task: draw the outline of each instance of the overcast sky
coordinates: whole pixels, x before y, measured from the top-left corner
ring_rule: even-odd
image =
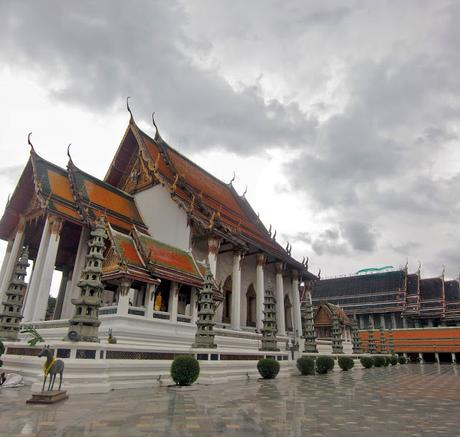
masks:
[[[154,110],[162,135],[171,145],[226,182],[236,173],[235,187],[242,193],[248,185],[248,198],[266,225],[272,224],[282,242],[291,241],[295,257],[308,256],[314,274],[321,268],[323,276],[352,273],[363,267],[400,266],[408,259],[410,270],[415,270],[420,259],[423,276],[439,276],[445,264],[447,277],[457,277],[460,269],[459,199],[460,185],[460,1],[235,1],[47,1],[0,1],[0,203],[4,206],[28,158],[27,134],[30,130],[37,151],[45,158],[65,167],[67,143],[72,143],[73,160],[82,169],[103,178],[129,120],[124,101],[127,95],[140,128],[153,133],[149,115]]]

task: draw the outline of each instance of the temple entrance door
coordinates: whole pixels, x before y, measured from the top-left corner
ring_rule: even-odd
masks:
[[[246,296],[247,306],[247,315],[246,326],[256,327],[256,293],[252,284],[250,284],[247,290]]]
[[[223,302],[223,307],[222,322],[225,323],[231,323],[231,311],[232,289],[232,277],[228,276],[224,283],[223,290],[224,299]]]
[[[289,331],[293,331],[292,314],[292,305],[290,299],[288,295],[285,295],[284,301],[285,315],[285,320],[286,330]]]

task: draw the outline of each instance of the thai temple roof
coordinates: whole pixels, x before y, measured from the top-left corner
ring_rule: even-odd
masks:
[[[446,281],[444,282],[445,292],[445,296],[446,302],[458,302],[460,299],[460,285],[458,281],[456,280],[449,280],[451,281]]]
[[[332,325],[332,319],[333,315],[337,315],[340,322],[344,324],[349,326],[354,325],[352,321],[341,307],[325,301],[321,301],[315,311],[314,315],[315,325],[322,326],[328,326]],[[327,320],[321,320],[317,317],[319,313],[323,311],[325,311],[328,316]]]
[[[133,197],[88,174],[81,171],[70,161],[67,169],[61,168],[42,158],[32,149],[29,159],[13,194],[10,199],[0,220],[0,238],[8,239],[18,223],[20,215],[28,208],[35,194],[38,202],[35,206],[38,211],[47,210],[68,220],[80,223],[91,221],[103,214],[109,223],[115,227],[129,232],[133,225],[146,229],[135,204]]]
[[[438,277],[439,278],[432,278],[422,279],[420,282],[420,296],[422,300],[429,300],[433,299],[434,300],[443,299],[443,279]]]
[[[274,239],[265,227],[244,196],[240,196],[233,187],[231,183],[224,183],[185,157],[166,143],[157,132],[154,138],[142,131],[131,118],[125,134],[104,180],[115,187],[124,188],[128,185],[127,177],[130,167],[140,155],[142,159],[142,166],[152,177],[152,185],[161,183],[170,189],[172,197],[180,207],[184,209],[192,220],[198,223],[205,229],[211,229],[224,238],[231,239],[243,244],[254,246],[300,270],[305,270],[304,266],[292,258],[289,253]],[[136,192],[140,186],[133,186],[130,192]],[[304,274],[313,278],[315,276],[305,271]]]

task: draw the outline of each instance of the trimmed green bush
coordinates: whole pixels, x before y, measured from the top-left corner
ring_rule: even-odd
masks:
[[[374,365],[374,359],[371,357],[361,357],[360,360],[361,365],[365,368],[367,369],[373,367]]]
[[[338,360],[338,364],[343,371],[347,371],[353,368],[354,366],[354,360],[350,357],[339,357]]]
[[[374,358],[374,366],[377,367],[382,367],[386,365],[386,359],[385,357],[377,356],[375,357]]]
[[[401,364],[402,365],[407,363],[407,361],[405,357],[403,356],[399,356],[398,359],[399,364]]]
[[[199,363],[193,356],[178,356],[173,360],[170,371],[171,371],[171,376],[175,383],[180,386],[188,386],[192,384],[196,381],[198,377],[200,372],[200,368]]]
[[[389,366],[390,362],[390,357],[385,357],[384,367],[385,365],[385,367]]]
[[[392,355],[389,359],[390,364],[393,366],[397,365],[398,361],[398,357],[396,355]]]
[[[257,368],[259,372],[263,379],[274,379],[278,374],[280,369],[280,365],[278,361],[272,358],[261,358],[257,364]]]
[[[297,368],[303,376],[304,375],[310,375],[315,373],[315,362],[313,358],[304,356],[297,359]]]
[[[326,373],[334,368],[335,362],[333,358],[328,356],[319,356],[316,360],[316,369],[317,373],[322,374],[326,374]]]

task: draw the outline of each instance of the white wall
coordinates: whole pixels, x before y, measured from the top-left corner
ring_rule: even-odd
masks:
[[[185,212],[171,199],[170,194],[163,185],[157,185],[144,191],[135,194],[134,198],[139,211],[153,238],[157,240],[184,250],[189,250],[190,233],[190,229],[187,223],[187,217]]]

